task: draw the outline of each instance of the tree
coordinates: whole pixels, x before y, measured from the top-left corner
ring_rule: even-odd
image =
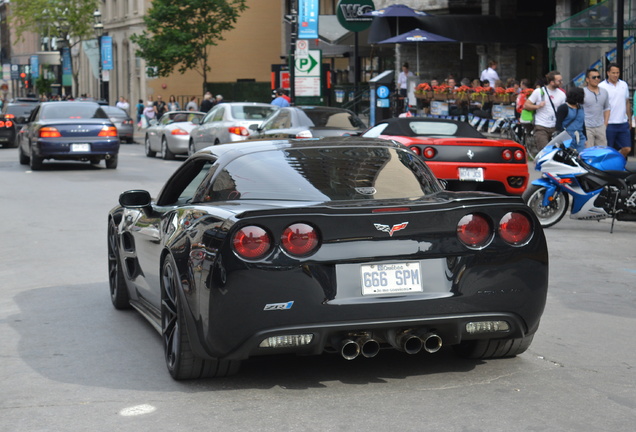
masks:
[[[93,13],[97,5],[97,0],[11,0],[11,19],[14,25],[17,39],[21,39],[24,32],[31,31],[44,37],[55,38],[59,47],[66,46],[71,47],[79,43],[83,40],[94,38],[93,19]],[[78,86],[78,74],[74,67],[73,76],[76,90]]]
[[[193,69],[202,76],[204,92],[207,84],[207,74],[211,69],[208,63],[208,46],[215,46],[224,39],[222,33],[233,28],[241,12],[247,9],[244,0],[154,0],[143,19],[148,29],[139,34],[134,35],[129,39],[138,45],[137,54],[145,60],[148,66],[155,68],[156,76],[169,76],[177,66],[180,74]]]

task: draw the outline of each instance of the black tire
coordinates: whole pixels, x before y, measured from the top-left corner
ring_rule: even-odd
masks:
[[[109,158],[105,160],[106,168],[109,169],[116,169],[118,165],[118,155],[114,155]]]
[[[37,171],[42,169],[43,167],[43,158],[37,156],[32,152],[31,156],[29,160],[29,164],[32,171]]]
[[[169,149],[168,145],[167,140],[164,135],[164,137],[162,137],[162,155],[164,160],[174,160],[175,158],[175,154]]]
[[[114,221],[110,218],[108,226],[108,268],[110,292],[111,301],[114,307],[119,310],[130,309],[129,295],[119,253],[119,246],[117,238],[117,228]]]
[[[148,135],[146,135],[145,138],[144,142],[145,148],[145,153],[147,157],[151,157],[151,158],[156,156],[156,151],[152,151],[150,145],[150,141]]]
[[[561,220],[567,212],[569,205],[569,197],[567,193],[556,192],[553,199],[548,206],[543,206],[542,203],[546,189],[545,187],[531,184],[523,194],[523,201],[531,208],[538,218],[542,227],[547,228],[553,226]]]
[[[162,265],[161,279],[162,297],[161,310],[162,334],[166,365],[173,379],[178,380],[228,376],[236,373],[240,365],[239,361],[204,359],[197,357],[192,350],[185,321],[184,310],[181,304],[182,300],[180,294],[181,289],[177,267],[171,256],[167,256]]]
[[[461,357],[473,359],[490,359],[514,357],[526,351],[531,344],[534,337],[534,334],[522,338],[506,339],[497,339],[475,340],[466,341],[453,346],[456,353]]]
[[[20,146],[18,152],[19,150],[19,163],[22,165],[29,165],[30,163],[30,158],[24,152],[21,146]]]

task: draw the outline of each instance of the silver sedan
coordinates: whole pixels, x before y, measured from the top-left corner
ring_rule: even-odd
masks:
[[[217,105],[207,113],[199,126],[192,130],[191,139],[190,154],[208,146],[212,145],[242,141],[248,138],[251,132],[250,126],[255,125],[259,127],[263,120],[279,108],[269,104],[262,103],[240,102],[230,102],[228,103],[222,103]]]
[[[184,155],[188,153],[188,148],[192,129],[196,126],[194,122],[198,124],[205,115],[203,112],[189,111],[171,111],[164,114],[158,121],[154,119],[150,120],[150,126],[146,129],[145,138],[145,152],[147,157],[154,157],[159,153],[162,158],[166,160],[170,160],[174,159],[176,155]]]

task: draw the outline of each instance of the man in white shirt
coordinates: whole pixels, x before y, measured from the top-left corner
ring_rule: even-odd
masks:
[[[546,76],[546,86],[535,89],[532,94],[528,97],[524,105],[524,109],[528,110],[535,111],[534,122],[534,132],[535,144],[538,150],[542,149],[547,145],[556,129],[556,112],[558,107],[565,103],[566,98],[564,92],[559,88],[562,83],[562,77],[559,71],[551,71]]]
[[[609,97],[610,114],[606,130],[607,145],[618,150],[626,159],[631,150],[631,138],[630,125],[628,119],[631,117],[629,99],[629,88],[626,82],[620,79],[620,67],[615,63],[611,63],[606,71],[607,79],[599,84],[599,88],[607,90]]]
[[[488,68],[482,71],[480,77],[480,81],[488,80],[492,88],[496,88],[496,83],[499,79],[498,73],[496,71],[498,64],[496,61],[492,60],[488,63]]]
[[[119,100],[116,104],[116,107],[122,109],[128,113],[130,106],[126,99],[122,96],[121,97],[120,95]]]

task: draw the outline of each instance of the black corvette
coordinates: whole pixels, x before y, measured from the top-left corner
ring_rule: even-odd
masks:
[[[236,372],[240,361],[251,356],[285,353],[314,354],[337,352],[345,358],[372,357],[387,347],[410,353],[438,351],[444,345],[453,346],[460,355],[473,358],[511,357],[526,351],[538,327],[546,299],[548,279],[548,255],[544,234],[532,211],[519,198],[479,192],[445,192],[422,160],[404,146],[384,140],[343,137],[310,140],[253,141],[206,148],[189,158],[170,178],[155,201],[143,190],[124,192],[108,218],[108,257],[111,300],[117,309],[136,308],[162,334],[168,370],[175,379],[222,376]]]

